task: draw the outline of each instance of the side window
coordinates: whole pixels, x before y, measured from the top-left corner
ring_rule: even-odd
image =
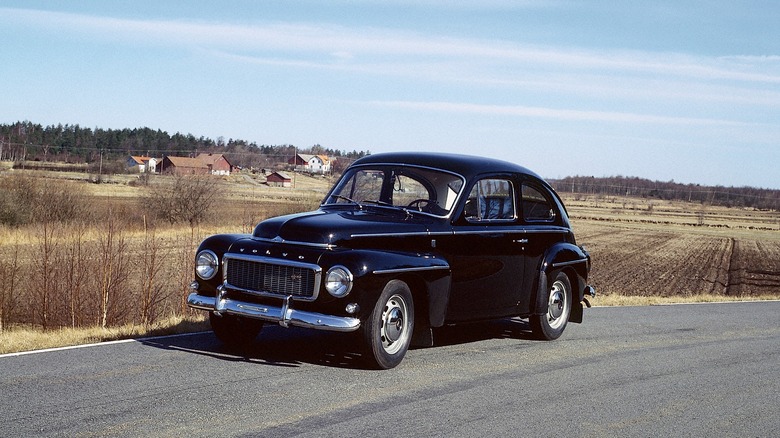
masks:
[[[503,179],[484,179],[476,183],[472,189],[466,202],[465,211],[466,219],[471,222],[484,221],[492,221],[497,220],[501,221],[514,220],[516,216],[515,209],[513,184],[509,180]]]
[[[527,184],[522,184],[522,208],[524,220],[528,222],[536,222],[543,221],[548,222],[554,220],[555,216],[555,211],[552,204],[549,201],[539,190]]]

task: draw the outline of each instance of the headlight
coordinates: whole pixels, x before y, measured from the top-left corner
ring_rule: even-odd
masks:
[[[353,277],[350,271],[346,268],[342,266],[335,266],[328,270],[326,275],[325,288],[332,296],[339,298],[346,296],[350,292],[353,281]]]
[[[216,274],[218,270],[219,262],[218,258],[215,253],[209,250],[205,250],[198,253],[196,257],[196,272],[197,276],[204,280],[212,279]]]

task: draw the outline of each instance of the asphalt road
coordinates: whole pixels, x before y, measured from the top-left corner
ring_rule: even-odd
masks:
[[[585,309],[585,323],[569,325],[562,338],[552,343],[530,340],[525,321],[505,320],[439,329],[437,347],[411,350],[399,368],[386,371],[363,370],[349,344],[349,336],[276,327],[265,327],[253,349],[242,356],[225,351],[211,334],[161,338],[15,356],[0,356],[0,437],[41,436],[431,436],[777,436],[780,432],[780,302]]]

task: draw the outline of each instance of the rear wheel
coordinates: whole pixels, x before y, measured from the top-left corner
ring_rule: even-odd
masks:
[[[367,360],[370,365],[382,369],[387,369],[395,367],[402,361],[409,347],[414,326],[414,306],[411,292],[407,284],[399,280],[393,280],[388,282],[376,303],[363,328],[363,337],[367,352]]]
[[[244,348],[252,344],[259,333],[263,325],[262,321],[227,314],[221,315],[211,312],[210,315],[210,322],[213,332],[220,341],[227,346],[233,348]]]
[[[563,332],[567,324],[571,312],[572,298],[572,290],[570,281],[567,275],[562,272],[553,273],[552,284],[546,296],[547,304],[547,313],[540,315],[533,315],[528,319],[531,326],[532,332],[536,338],[544,340],[553,340],[558,338]]]

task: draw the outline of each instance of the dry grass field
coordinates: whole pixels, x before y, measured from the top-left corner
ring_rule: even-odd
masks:
[[[333,182],[330,178],[294,175],[294,188],[269,187],[263,177],[247,173],[213,178],[210,189],[219,194],[208,214],[198,224],[172,223],[156,218],[144,205],[153,186],[171,184],[169,177],[155,177],[148,185],[142,184],[137,175],[118,175],[102,178],[103,184],[92,184],[84,173],[34,171],[28,174],[45,186],[68,187],[87,208],[87,219],[46,228],[38,224],[15,226],[0,225],[0,353],[130,337],[204,329],[203,317],[187,310],[183,302],[192,274],[192,258],[199,240],[210,234],[225,232],[250,232],[258,221],[268,217],[316,208]],[[593,305],[636,305],[677,302],[780,298],[780,213],[638,198],[622,198],[562,193],[579,242],[591,252],[594,260],[591,280],[598,292]],[[99,282],[99,277],[106,275],[105,263],[115,263],[127,274],[113,283]],[[0,182],[28,171],[0,170]],[[48,267],[58,267],[57,275],[46,275]],[[137,309],[140,302],[148,302],[146,311]],[[110,234],[105,223],[117,225]],[[75,284],[81,295],[73,294]],[[162,267],[151,271],[150,264]]]

